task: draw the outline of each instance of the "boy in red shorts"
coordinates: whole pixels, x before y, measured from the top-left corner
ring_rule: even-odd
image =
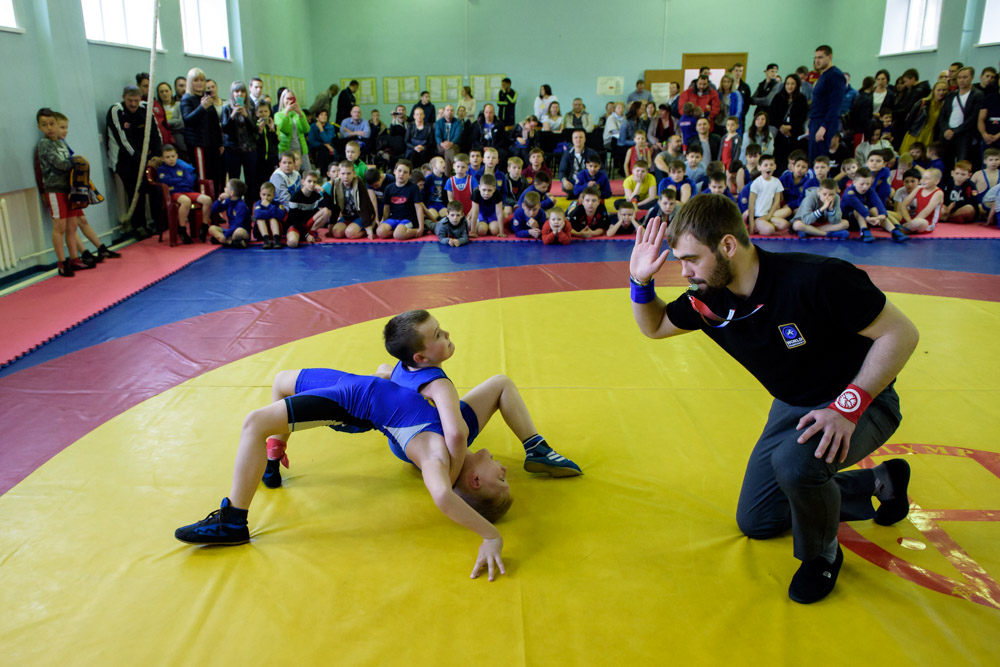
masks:
[[[212,199],[206,194],[198,192],[196,171],[192,165],[180,159],[176,149],[173,145],[165,144],[162,150],[162,163],[157,169],[158,180],[168,187],[172,201],[178,202],[178,227],[183,244],[189,244],[193,243],[192,235],[188,231],[189,222],[188,217],[193,204],[198,203],[202,209],[202,221],[208,225],[210,218]]]

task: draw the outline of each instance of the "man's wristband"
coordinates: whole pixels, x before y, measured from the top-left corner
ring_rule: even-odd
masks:
[[[651,279],[645,283],[641,283],[630,275],[631,300],[635,303],[640,304],[646,304],[651,302],[656,298],[654,281]]]
[[[853,384],[849,384],[847,388],[827,407],[837,412],[855,424],[857,423],[863,413],[871,403],[873,399],[865,390]]]

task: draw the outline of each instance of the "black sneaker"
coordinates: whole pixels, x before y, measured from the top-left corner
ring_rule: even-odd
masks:
[[[196,523],[178,528],[175,532],[175,538],[183,542],[191,544],[237,545],[249,542],[249,532],[246,518],[233,517],[234,511],[228,498],[224,498],[219,509],[214,511],[204,519]]]
[[[232,247],[239,249],[245,249],[249,246],[245,239],[238,239],[232,242]]]
[[[100,261],[107,258],[114,259],[120,258],[123,256],[121,254],[115,251],[110,250],[107,246],[102,244],[98,249],[97,255]]]
[[[262,478],[264,485],[268,488],[279,488],[282,484],[282,480],[280,472],[280,459],[268,459],[266,468]]]
[[[838,544],[835,561],[831,564],[821,556],[807,562],[803,562],[793,577],[789,587],[788,595],[793,601],[803,604],[808,604],[816,602],[827,596],[834,588],[843,560],[843,553],[841,548]]]
[[[72,277],[76,274],[69,259],[59,263],[58,268],[58,275],[65,277]]]
[[[907,516],[909,508],[909,501],[907,490],[910,477],[910,467],[904,459],[890,459],[883,463],[892,484],[893,497],[882,501],[880,506],[876,511],[874,519],[875,523],[885,526],[893,525]]]
[[[274,247],[274,243],[273,239],[269,238],[266,238],[263,243],[262,249],[268,250],[269,249],[273,249]]]
[[[97,264],[100,260],[95,256],[88,250],[84,250],[81,254],[80,260],[89,268],[95,268]]]
[[[206,242],[206,240],[208,233],[208,224],[202,224],[199,231],[199,238],[202,243]]]
[[[182,242],[184,245],[188,245],[193,244],[193,240],[189,234],[187,230],[183,228],[179,230],[179,234]]]

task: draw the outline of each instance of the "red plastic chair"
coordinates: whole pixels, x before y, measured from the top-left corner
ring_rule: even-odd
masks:
[[[178,214],[179,204],[172,200],[168,187],[159,181],[155,169],[148,167],[146,171],[146,180],[152,186],[160,189],[161,199],[169,233],[169,243],[172,248],[179,244],[179,221]],[[192,238],[196,239],[200,238],[200,229],[202,224],[210,224],[210,221],[202,220],[202,213],[200,205],[193,203],[189,216],[189,221],[191,228]],[[214,185],[210,180],[201,179],[196,182],[200,193],[206,194],[215,201]],[[162,242],[164,229],[160,227],[159,232],[159,242]]]

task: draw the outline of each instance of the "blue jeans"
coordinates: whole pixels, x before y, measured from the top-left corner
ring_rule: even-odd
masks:
[[[767,539],[792,529],[795,557],[804,561],[814,559],[836,537],[840,521],[865,520],[874,517],[875,511],[871,501],[875,486],[875,475],[871,469],[838,472],[857,463],[884,444],[895,431],[901,420],[898,396],[891,385],[874,399],[859,421],[850,441],[849,453],[845,463],[828,463],[813,456],[822,436],[822,431],[802,445],[796,441],[803,431],[796,431],[797,422],[811,410],[826,407],[828,403],[811,407],[797,407],[774,399],[765,427],[749,459],[737,508],[737,523],[744,534],[753,539]]]

